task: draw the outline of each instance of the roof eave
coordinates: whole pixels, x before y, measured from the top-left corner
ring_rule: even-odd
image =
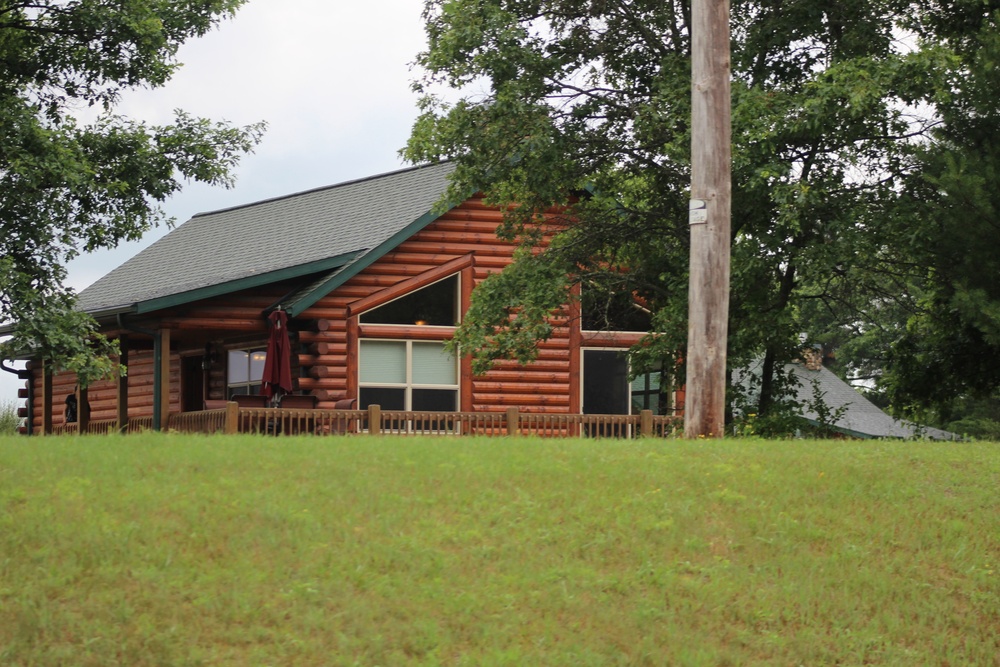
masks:
[[[190,303],[196,301],[232,293],[322,271],[326,271],[348,263],[356,256],[355,251],[318,261],[245,277],[175,294],[138,302],[134,313],[145,314]]]

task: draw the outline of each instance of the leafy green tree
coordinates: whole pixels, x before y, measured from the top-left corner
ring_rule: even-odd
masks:
[[[478,187],[495,203],[510,207],[503,231],[530,246],[536,241],[525,224],[549,205],[567,205],[574,221],[545,253],[523,253],[519,263],[552,264],[547,285],[533,287],[511,277],[497,276],[473,297],[477,308],[460,328],[457,340],[483,363],[505,356],[530,359],[534,346],[525,331],[546,332],[540,321],[556,301],[554,288],[569,298],[579,289],[596,300],[627,292],[651,312],[651,335],[635,350],[642,361],[673,360],[685,346],[687,302],[690,79],[689,2],[682,0],[431,0],[426,3],[428,49],[418,58],[427,73],[415,86],[427,94],[405,154],[412,160],[452,159],[457,163],[454,195]],[[942,7],[897,0],[734,0],[732,4],[733,134],[733,262],[729,357],[734,368],[762,355],[765,362],[757,412],[765,414],[778,398],[782,363],[796,356],[800,332],[810,329],[802,316],[831,292],[830,280],[869,263],[883,267],[885,227],[901,219],[898,202],[905,180],[921,167],[918,150],[941,120],[936,109],[958,72],[955,49],[942,39],[918,41],[915,31],[930,25],[938,36],[950,24]],[[442,85],[464,91],[460,100],[450,104],[430,93]]]
[[[136,239],[166,218],[159,205],[190,179],[229,187],[234,166],[260,139],[263,123],[240,128],[193,117],[179,110],[169,126],[153,126],[114,114],[115,106],[126,89],[162,86],[180,65],[175,58],[178,47],[188,39],[205,34],[222,19],[233,14],[246,0],[135,0],[125,3],[109,0],[5,0],[0,3],[0,321],[17,322],[14,334],[0,349],[5,358],[27,350],[77,372],[83,385],[113,370],[107,356],[115,347],[97,334],[93,320],[73,311],[74,296],[63,284],[66,262],[81,253],[114,246],[123,241]],[[97,120],[84,123],[82,110]]]
[[[1000,11],[994,2],[933,3],[911,17],[909,25],[916,33],[934,35],[934,43],[921,45],[925,50],[936,49],[945,63],[943,81],[928,98],[938,125],[912,152],[913,166],[898,183],[898,192],[879,209],[879,234],[870,236],[860,262],[839,269],[822,282],[810,286],[814,301],[805,308],[817,337],[839,349],[839,360],[849,373],[873,386],[874,397],[896,414],[913,417],[947,428],[967,416],[979,425],[970,430],[967,423],[959,423],[959,431],[980,435],[1000,389],[1000,264],[995,249],[1000,240],[1000,146],[996,138],[1000,129],[1000,82],[994,72],[1000,57]]]

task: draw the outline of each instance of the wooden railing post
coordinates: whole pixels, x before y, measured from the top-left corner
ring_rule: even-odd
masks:
[[[226,402],[225,424],[224,431],[227,434],[234,434],[238,432],[239,428],[239,404],[233,401]]]
[[[647,409],[643,409],[640,413],[640,435],[643,437],[651,437],[653,434],[653,414],[651,410]]]
[[[519,428],[519,409],[516,407],[510,407],[506,409],[507,429],[507,433],[509,436],[518,435],[520,431]]]
[[[380,405],[369,405],[368,410],[368,420],[369,434],[374,435],[379,435],[381,432],[381,410]]]

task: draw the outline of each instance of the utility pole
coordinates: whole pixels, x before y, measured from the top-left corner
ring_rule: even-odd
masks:
[[[690,238],[689,316],[685,408],[685,437],[720,437],[724,434],[730,262],[731,196],[731,124],[729,0],[692,0],[692,176],[689,218]]]

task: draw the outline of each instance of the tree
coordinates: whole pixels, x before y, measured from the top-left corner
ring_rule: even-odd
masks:
[[[907,193],[913,200],[931,202],[921,241],[906,246],[925,268],[920,278],[920,309],[907,321],[907,328],[888,363],[886,386],[893,401],[901,405],[932,406],[943,420],[948,420],[955,401],[965,397],[986,398],[1000,389],[1000,315],[1000,261],[995,250],[1000,238],[1000,111],[997,99],[996,67],[1000,59],[1000,9],[987,16],[953,7],[945,16],[944,33],[961,60],[960,77],[956,77],[951,103],[941,108],[943,123],[934,140],[920,155],[923,167]]]
[[[427,72],[415,87],[427,94],[405,154],[412,160],[452,159],[457,163],[454,195],[478,187],[496,204],[512,205],[502,231],[532,245],[526,222],[548,205],[568,205],[576,223],[544,253],[523,253],[521,262],[554,266],[548,286],[529,289],[513,276],[496,276],[474,298],[475,310],[460,327],[457,341],[484,363],[503,356],[530,359],[533,347],[524,331],[545,332],[541,322],[529,323],[526,316],[543,317],[557,296],[571,299],[577,285],[594,298],[630,293],[653,312],[651,334],[635,351],[637,360],[675,362],[685,344],[690,88],[689,2],[682,0],[430,0],[426,5],[428,48],[417,60]],[[898,222],[903,182],[921,168],[918,151],[941,121],[936,109],[956,72],[955,50],[940,38],[923,42],[910,37],[946,9],[898,0],[737,0],[732,3],[733,58],[733,243],[729,357],[733,369],[763,355],[764,371],[757,412],[766,413],[775,404],[782,363],[796,356],[800,333],[812,329],[802,317],[832,277],[863,263],[882,268],[888,211]],[[430,93],[440,85],[465,91],[453,105]],[[522,306],[512,328],[502,314]]]
[[[66,262],[81,253],[114,246],[122,241],[138,239],[153,226],[166,221],[160,204],[190,179],[229,187],[235,165],[261,138],[263,123],[240,128],[193,117],[179,110],[172,125],[152,126],[113,113],[122,93],[130,88],[162,86],[180,65],[175,58],[178,47],[188,39],[205,34],[222,19],[233,14],[246,0],[137,0],[127,3],[104,0],[10,0],[0,3],[0,307],[0,321],[16,322],[13,336],[0,347],[1,357],[11,357],[26,350],[77,372],[83,385],[110,372],[114,345],[99,336],[92,318],[73,310],[74,294],[62,285]],[[79,120],[84,109],[98,118],[90,123]]]

